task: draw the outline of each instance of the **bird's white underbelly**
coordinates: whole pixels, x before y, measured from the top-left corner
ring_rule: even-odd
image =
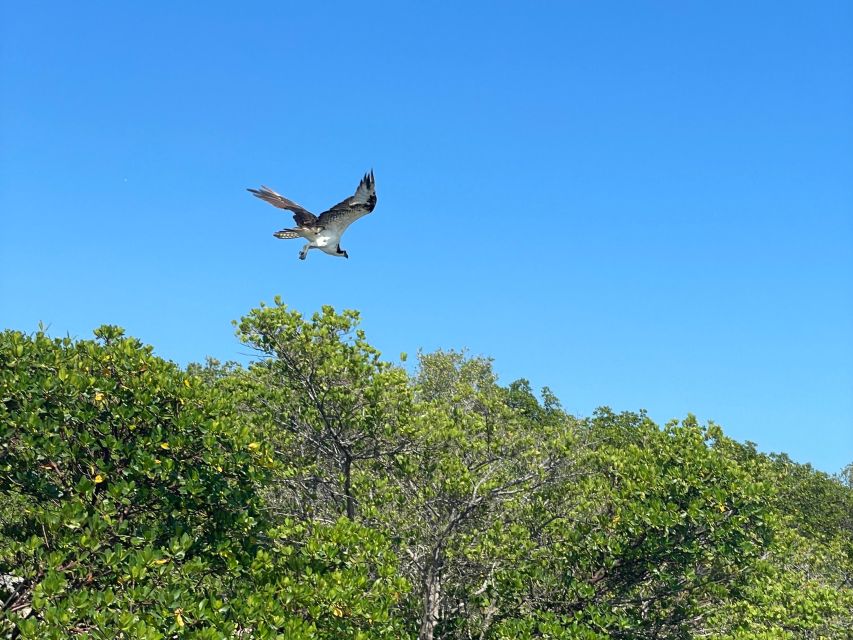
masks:
[[[336,253],[336,249],[339,242],[339,236],[334,234],[320,233],[315,238],[312,243],[315,246],[329,253]]]

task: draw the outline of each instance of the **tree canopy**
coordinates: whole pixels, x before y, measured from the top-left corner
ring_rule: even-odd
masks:
[[[658,426],[642,412],[617,413],[603,407],[589,417],[569,416],[549,389],[536,393],[524,379],[502,385],[487,358],[451,351],[420,353],[414,365],[384,361],[359,327],[359,313],[325,308],[307,318],[279,301],[252,310],[237,323],[237,337],[257,354],[249,365],[211,361],[182,368],[161,358],[117,327],[101,326],[91,339],[52,338],[42,331],[0,333],[0,638],[401,638],[496,639],[713,638],[721,640],[853,637],[853,494],[849,469],[836,478],[728,438],[717,424],[699,424],[693,416]]]

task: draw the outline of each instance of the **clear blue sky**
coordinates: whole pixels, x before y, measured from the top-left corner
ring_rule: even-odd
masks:
[[[99,324],[116,323],[180,364],[205,358],[245,359],[229,322],[276,294],[306,314],[324,304],[361,310],[369,339],[392,360],[401,352],[463,347],[494,358],[503,383],[524,376],[536,387],[550,385],[570,412],[588,416],[596,406],[648,411],[659,422],[691,412],[722,424],[728,434],[834,473],[853,460],[853,8],[850,2],[516,2],[3,3],[0,26],[0,326],[32,332],[42,320],[54,334],[88,337]],[[312,253],[305,263],[297,259],[300,243],[271,237],[291,219],[244,191],[264,183],[318,212],[351,193],[365,169],[376,171],[378,207],[343,238],[349,261]]]

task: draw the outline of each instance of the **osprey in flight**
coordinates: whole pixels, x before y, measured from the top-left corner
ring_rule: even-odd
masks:
[[[348,253],[340,248],[340,238],[351,223],[373,211],[377,201],[373,171],[363,177],[354,195],[333,206],[318,217],[294,202],[264,186],[260,190],[248,189],[255,196],[279,208],[291,211],[297,226],[277,231],[273,235],[280,239],[304,238],[309,242],[300,250],[299,258],[304,261],[310,249],[317,248],[330,255],[348,258]]]

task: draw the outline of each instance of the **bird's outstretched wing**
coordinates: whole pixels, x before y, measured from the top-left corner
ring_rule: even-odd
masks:
[[[279,208],[289,210],[294,214],[294,219],[298,226],[302,226],[306,227],[315,226],[318,220],[316,216],[296,203],[288,199],[263,185],[260,190],[246,189],[257,197]]]
[[[334,228],[340,235],[352,222],[373,211],[377,201],[373,171],[364,175],[354,194],[321,214],[318,220],[318,225],[327,228]]]

